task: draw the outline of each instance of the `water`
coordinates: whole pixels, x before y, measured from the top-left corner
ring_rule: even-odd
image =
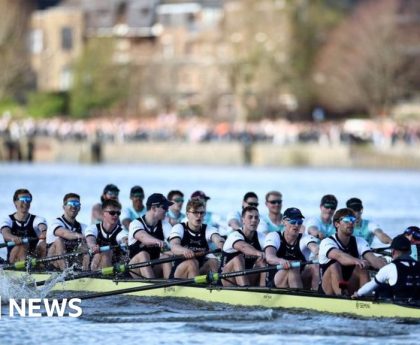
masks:
[[[208,204],[209,209],[222,215],[240,208],[243,194],[251,190],[259,195],[262,209],[265,192],[273,189],[280,190],[284,196],[284,208],[297,205],[305,216],[317,215],[319,208],[319,202],[322,195],[329,193],[335,194],[339,200],[339,207],[344,206],[346,199],[356,196],[362,199],[365,207],[365,216],[378,222],[386,232],[393,236],[402,231],[407,225],[420,225],[420,172],[412,171],[341,170],[335,169],[298,169],[160,166],[156,165],[100,165],[96,166],[0,164],[0,217],[4,217],[13,212],[12,195],[17,188],[28,188],[34,196],[31,212],[44,216],[49,220],[60,215],[63,194],[74,191],[81,195],[83,205],[80,215],[80,221],[89,223],[91,205],[99,201],[100,194],[107,183],[116,183],[121,190],[120,199],[124,205],[128,205],[130,188],[136,184],[143,186],[147,195],[157,191],[165,194],[171,189],[180,189],[188,196],[197,189],[204,190],[211,198]],[[323,344],[417,344],[420,334],[419,325],[396,320],[363,320],[318,314],[254,308],[244,308],[153,298],[143,298],[116,296],[82,302],[83,314],[80,318],[9,318],[5,308],[0,324],[0,335],[7,336],[7,344],[86,344],[114,344],[123,341],[125,345],[136,344],[143,341],[149,344],[211,344],[218,343],[265,344],[269,343],[286,344],[318,343]]]

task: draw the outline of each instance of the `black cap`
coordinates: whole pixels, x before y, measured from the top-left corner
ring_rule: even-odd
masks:
[[[172,205],[174,203],[170,201],[162,194],[158,193],[154,193],[148,197],[146,204],[146,206],[148,210],[153,206],[161,206],[168,207]]]
[[[130,191],[130,196],[132,196],[136,194],[142,194],[144,198],[144,191],[142,187],[137,185],[135,186],[133,186]]]
[[[106,194],[108,192],[115,192],[119,193],[120,190],[119,189],[116,185],[112,184],[107,184],[104,189],[103,192],[103,194]]]
[[[300,219],[305,218],[299,209],[297,208],[292,207],[285,210],[283,214],[283,219]]]
[[[206,195],[203,191],[198,191],[200,190],[196,191],[192,193],[190,198],[192,199],[197,198],[207,200],[211,199],[210,198],[210,197]]]
[[[334,195],[328,194],[322,197],[320,205],[323,206],[328,207],[332,207],[330,208],[336,209],[338,204],[337,198]]]
[[[350,198],[348,201],[347,199],[346,206],[349,208],[357,212],[362,210],[363,209],[363,205],[361,200],[358,198]]]
[[[409,226],[404,230],[404,234],[408,235],[412,235],[414,240],[419,241],[420,239],[420,228],[416,226]]]
[[[411,244],[409,240],[403,235],[397,235],[392,241],[390,247],[393,249],[403,251],[410,251],[411,249]]]

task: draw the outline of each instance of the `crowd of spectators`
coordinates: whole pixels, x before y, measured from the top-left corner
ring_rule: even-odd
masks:
[[[259,122],[243,123],[214,122],[208,119],[194,117],[188,118],[181,118],[173,114],[163,114],[154,118],[96,118],[85,120],[74,120],[62,118],[35,120],[30,118],[14,119],[6,114],[0,117],[0,131],[1,137],[11,141],[18,141],[23,138],[47,137],[56,138],[62,141],[70,140],[81,141],[119,142],[148,141],[180,141],[193,143],[222,141],[227,142],[243,142],[247,143],[264,142],[282,145],[301,143],[316,143],[324,145],[371,143],[379,148],[397,145],[417,145],[420,141],[420,123],[399,124],[391,120],[357,120],[309,122],[291,122],[283,119],[279,120],[263,120]]]

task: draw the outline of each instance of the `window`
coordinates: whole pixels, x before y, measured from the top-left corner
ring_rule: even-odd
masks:
[[[62,49],[65,50],[72,50],[73,48],[73,32],[72,28],[68,27],[63,27],[61,31],[61,37]]]
[[[35,29],[31,31],[30,36],[30,51],[34,54],[38,54],[42,52],[43,48],[43,31],[40,29]]]

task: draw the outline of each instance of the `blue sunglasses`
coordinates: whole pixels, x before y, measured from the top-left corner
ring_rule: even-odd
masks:
[[[69,206],[73,207],[78,208],[82,205],[81,204],[79,201],[75,200],[70,200],[66,202],[66,205]]]
[[[288,224],[295,225],[302,225],[303,223],[303,219],[288,219],[286,220],[290,223]]]
[[[342,217],[341,220],[342,221],[345,223],[355,223],[356,219],[355,217],[351,216],[344,216],[346,217]]]
[[[20,196],[22,197],[18,197],[18,200],[25,203],[31,203],[32,199],[31,197],[27,196]]]

